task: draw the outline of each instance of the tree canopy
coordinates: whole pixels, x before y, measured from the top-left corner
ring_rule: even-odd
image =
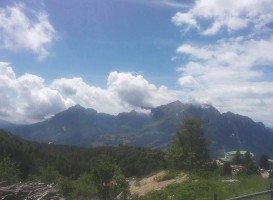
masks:
[[[269,165],[268,156],[267,155],[263,155],[260,157],[259,164],[260,168],[268,170],[269,169]]]
[[[188,170],[202,166],[205,163],[210,160],[208,146],[209,142],[205,138],[204,131],[201,125],[201,120],[197,120],[193,118],[186,118],[183,122],[180,130],[178,130],[176,134],[177,138],[173,141],[171,145],[167,150],[166,154],[166,158],[172,163],[176,163],[174,167]]]

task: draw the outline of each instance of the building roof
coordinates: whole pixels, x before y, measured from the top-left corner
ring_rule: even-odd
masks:
[[[226,152],[226,155],[235,155],[237,151],[229,151],[231,152]],[[243,155],[248,151],[239,151],[241,155]],[[253,158],[254,156],[254,154],[250,152],[250,154]]]

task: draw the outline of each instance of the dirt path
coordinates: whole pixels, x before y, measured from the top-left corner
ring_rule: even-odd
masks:
[[[186,174],[182,173],[179,174],[176,178],[168,180],[162,181],[156,181],[158,180],[167,173],[165,172],[167,171],[162,171],[158,173],[157,174],[147,178],[145,178],[138,182],[135,180],[130,181],[130,191],[132,195],[144,196],[145,195],[149,192],[153,190],[155,190],[157,191],[162,189],[173,183],[181,183],[187,180],[188,180],[188,176]]]

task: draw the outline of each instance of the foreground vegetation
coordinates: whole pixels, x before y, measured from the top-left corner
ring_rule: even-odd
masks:
[[[39,180],[48,183],[57,183],[61,192],[64,194],[67,199],[96,199],[107,200],[116,199],[117,196],[123,200],[131,198],[140,200],[159,199],[185,199],[189,200],[194,199],[211,199],[216,192],[221,199],[264,190],[269,187],[269,183],[273,179],[262,179],[258,172],[258,165],[253,162],[249,152],[243,155],[238,152],[232,161],[232,164],[244,165],[243,169],[235,176],[241,183],[223,183],[222,180],[234,178],[230,164],[226,162],[222,165],[218,165],[210,160],[209,155],[208,146],[209,142],[205,139],[203,130],[201,126],[201,121],[190,118],[184,120],[181,129],[177,131],[177,136],[167,150],[166,153],[155,150],[151,150],[141,147],[117,146],[119,147],[100,147],[91,149],[68,146],[27,142],[16,137],[11,134],[0,130],[0,181],[4,180],[9,182],[9,184],[21,181]],[[182,172],[186,173],[189,177],[185,182],[178,184],[172,184],[160,191],[149,193],[143,197],[131,196],[128,178],[135,177],[139,179],[157,171],[163,169],[167,169],[168,173],[158,179],[159,182],[173,179]],[[260,166],[268,167],[267,157],[263,156],[260,161]]]
[[[191,176],[189,180],[181,184],[174,184],[169,186],[163,190],[150,193],[143,197],[136,199],[141,200],[155,200],[153,199],[162,200],[169,200],[167,199],[178,200],[184,199],[191,200],[212,200],[215,192],[219,199],[225,199],[242,195],[261,191],[268,190],[269,186],[273,179],[264,179],[259,175],[232,177],[228,177],[216,176],[208,178],[201,177],[195,176]],[[241,183],[223,183],[222,180],[232,179],[237,178]],[[268,195],[264,195],[259,197],[250,199],[270,199]]]

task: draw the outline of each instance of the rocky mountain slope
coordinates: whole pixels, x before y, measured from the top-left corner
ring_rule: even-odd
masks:
[[[225,151],[236,150],[249,150],[258,156],[265,153],[273,157],[273,134],[261,123],[257,123],[247,117],[228,112],[222,114],[211,105],[201,105],[185,104],[178,101],[172,103],[154,108],[152,108],[150,114],[143,114],[132,111],[128,113],[122,113],[116,116],[98,112],[90,108],[86,109],[78,105],[72,107],[60,113],[45,121],[30,125],[14,126],[8,130],[25,139],[41,142],[53,142],[59,144],[64,144],[84,146],[116,145],[120,144],[145,146],[151,148],[165,149],[170,143],[175,136],[176,131],[181,125],[182,120],[186,117],[194,117],[202,120],[206,135],[211,142],[210,147],[212,156],[221,156]]]

